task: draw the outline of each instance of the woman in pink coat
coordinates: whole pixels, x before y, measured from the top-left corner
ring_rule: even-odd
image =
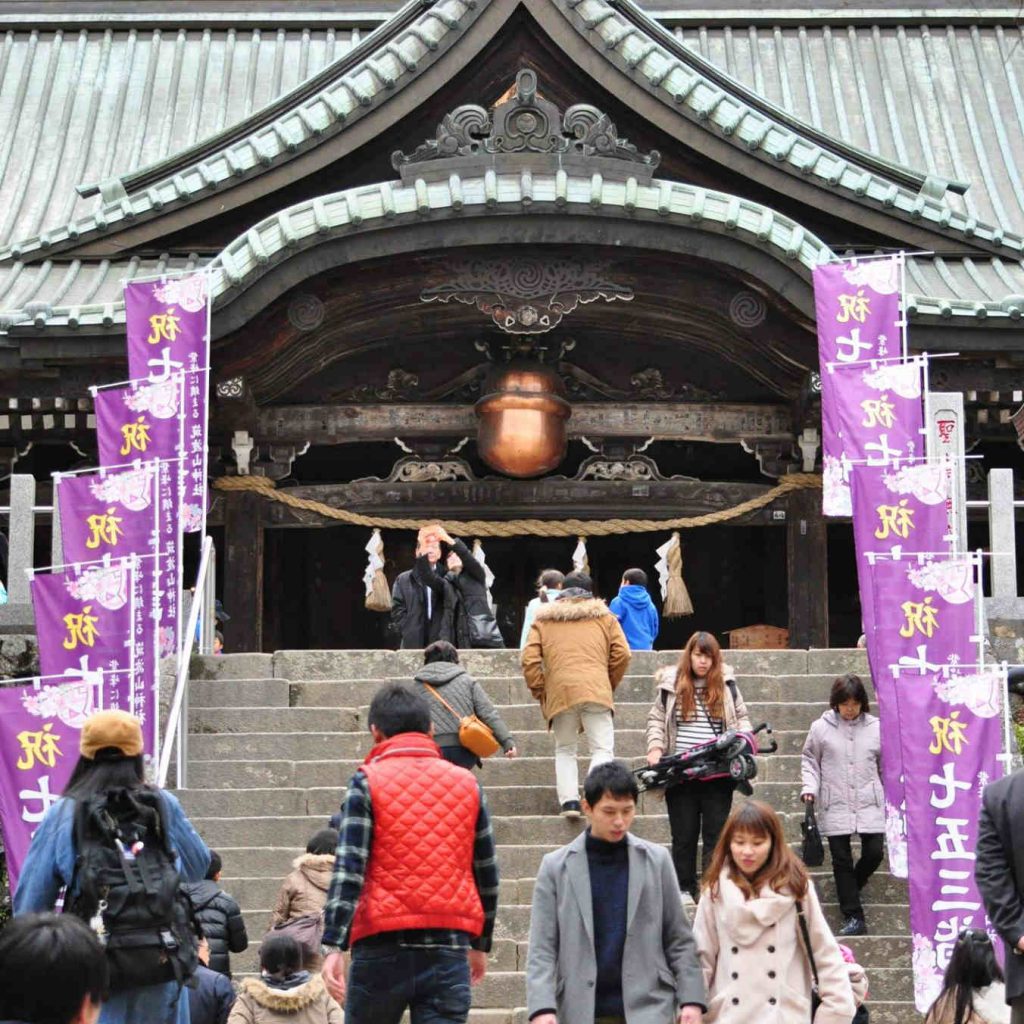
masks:
[[[832,686],[829,709],[811,726],[803,748],[801,764],[802,800],[815,803],[820,832],[828,841],[839,902],[845,920],[837,935],[844,936],[868,934],[860,893],[883,859],[884,802],[880,771],[880,731],[878,719],[871,715],[867,693],[859,676],[848,674],[836,679]],[[850,839],[855,832],[860,836],[860,857],[854,865]]]
[[[805,868],[786,843],[779,818],[768,805],[750,799],[733,812],[723,830],[703,880],[694,928],[708,999],[705,1024],[790,1024],[811,1020],[812,955],[817,976],[821,1003],[814,1018],[816,1024],[850,1024],[856,1011],[849,975],[838,946],[825,920],[816,893]],[[801,913],[806,925],[809,949],[802,936]]]

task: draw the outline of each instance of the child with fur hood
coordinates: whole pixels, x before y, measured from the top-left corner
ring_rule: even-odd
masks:
[[[259,978],[247,978],[241,983],[239,993],[228,1020],[228,1024],[343,1024],[344,1018],[341,1008],[327,993],[321,977],[301,968],[301,949],[294,939],[286,935],[266,936],[260,947],[261,974]]]

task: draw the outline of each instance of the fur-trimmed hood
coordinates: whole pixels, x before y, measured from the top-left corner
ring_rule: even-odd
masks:
[[[293,860],[293,868],[300,872],[315,886],[325,892],[329,890],[331,878],[335,861],[335,854],[314,854],[304,853]]]
[[[296,1013],[315,1002],[326,994],[322,978],[317,974],[313,974],[307,982],[292,989],[279,989],[270,987],[261,978],[251,977],[245,978],[240,985],[240,991],[249,996],[259,1005],[271,1010],[284,1013]]]
[[[563,597],[557,600],[540,606],[536,612],[534,622],[551,621],[579,621],[597,619],[612,614],[603,600],[591,597],[587,598]]]

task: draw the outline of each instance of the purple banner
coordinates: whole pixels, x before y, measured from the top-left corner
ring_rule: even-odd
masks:
[[[105,467],[119,466],[134,459],[177,459],[182,446],[182,421],[179,415],[182,393],[182,378],[180,374],[158,383],[133,382],[127,385],[99,390],[93,396],[100,464]]]
[[[823,514],[831,516],[850,516],[852,508],[848,476],[851,455],[845,450],[834,403],[834,383],[828,371],[829,364],[857,363],[867,359],[898,355],[900,348],[900,255],[889,258],[834,263],[816,267],[813,272],[821,381],[823,472]]]
[[[998,758],[1002,748],[1001,721],[1002,684],[997,674],[978,674],[978,639],[976,634],[975,567],[968,558],[917,558],[877,559],[873,571],[876,606],[887,611],[877,617],[874,636],[880,673],[888,673],[897,701],[902,737],[907,834],[907,852],[916,1006],[924,1013],[941,989],[942,976],[959,932],[964,927],[987,928],[983,905],[974,882],[974,862],[982,786],[1001,774]]]
[[[152,578],[136,569],[136,557],[109,560],[109,564],[72,565],[59,572],[35,575],[31,587],[42,675],[51,676],[102,671],[114,674],[116,684],[105,689],[103,707],[123,709],[141,719],[147,752],[157,753],[157,669],[154,645],[144,643],[146,629],[152,631],[152,619],[147,616],[150,602],[145,600],[145,586]]]
[[[854,535],[863,628],[868,641],[868,651],[879,710],[882,751],[882,778],[885,802],[886,835],[889,849],[890,871],[896,877],[907,878],[903,773],[900,720],[895,694],[884,662],[876,665],[877,645],[874,640],[877,614],[873,586],[873,565],[868,554],[896,552],[912,553],[943,551],[942,539],[945,534],[947,481],[941,466],[932,461],[889,466],[872,466],[862,463],[851,466]]]
[[[154,597],[149,605],[159,626],[160,657],[168,657],[176,653],[177,609],[180,584],[178,561],[176,500],[160,501],[159,487],[172,488],[177,484],[178,463],[159,463],[155,460],[130,466],[71,476],[55,476],[55,488],[59,505],[64,557],[67,563],[89,562],[108,554],[112,556],[134,554],[154,556],[140,561],[140,571],[149,576]]]
[[[184,499],[182,508],[185,532],[196,532],[202,530],[207,504],[207,430],[210,312],[206,273],[199,272],[188,275],[127,283],[124,288],[129,372],[131,377],[157,383],[180,371],[185,373],[185,389],[182,474]]]
[[[877,466],[921,456],[925,448],[922,380],[925,360],[917,358],[903,363],[893,362],[853,366],[830,364],[828,372],[831,379],[834,422],[840,432],[846,481],[852,464],[861,461]],[[848,514],[852,514],[852,500]]]
[[[35,679],[31,685],[0,688],[0,821],[2,825],[8,875],[13,892],[33,834],[42,817],[63,791],[77,760],[80,730],[87,717],[103,706],[104,677],[102,671],[67,672],[72,681],[62,682],[57,679]]]

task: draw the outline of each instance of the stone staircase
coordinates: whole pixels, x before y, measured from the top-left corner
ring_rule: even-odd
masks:
[[[339,808],[346,782],[370,747],[365,715],[376,687],[386,679],[409,680],[422,659],[418,652],[370,651],[281,651],[274,654],[240,654],[195,659],[190,692],[189,788],[178,793],[199,833],[224,857],[223,885],[241,904],[253,945],[233,961],[237,974],[256,970],[255,946],[265,930],[277,888],[310,836]],[[517,737],[519,759],[491,758],[480,772],[494,820],[502,880],[501,900],[490,967],[485,981],[475,990],[471,1020],[479,1024],[520,1024],[526,1019],[524,975],[533,880],[542,855],[573,838],[581,826],[557,817],[552,740],[518,670],[518,651],[463,651],[462,662],[480,680]],[[771,722],[780,752],[761,758],[754,791],[783,814],[791,842],[799,840],[799,755],[808,726],[825,709],[831,680],[844,671],[869,675],[862,650],[774,651],[727,651],[754,722]],[[920,1019],[912,1006],[911,953],[905,883],[890,877],[886,861],[864,891],[870,936],[847,940],[869,973],[871,1020],[877,1024],[903,1024]],[[676,652],[636,653],[617,695],[616,754],[638,766],[644,750],[644,724],[653,693],[654,668],[676,662]],[[670,834],[662,800],[642,794],[634,832],[650,840],[668,844]],[[816,884],[833,927],[841,923],[829,864],[815,872]],[[581,756],[581,779],[587,763]]]

